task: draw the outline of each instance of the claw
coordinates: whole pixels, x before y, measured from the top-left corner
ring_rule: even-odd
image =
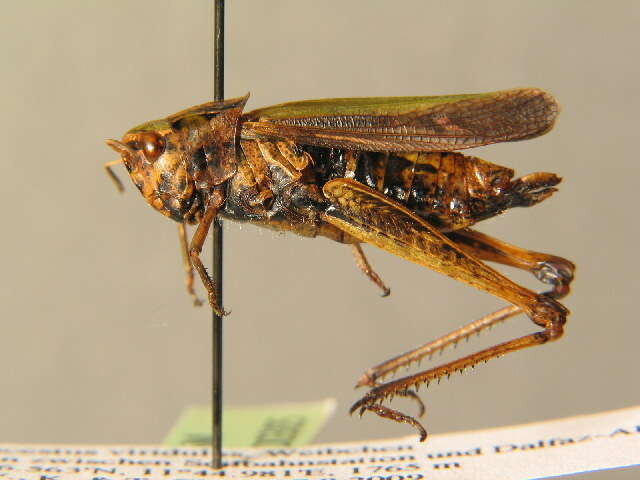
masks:
[[[419,411],[417,416],[420,417],[424,416],[426,410],[423,402],[417,394],[417,393],[411,390],[406,390],[398,394],[412,399],[418,403],[418,405]]]
[[[411,425],[418,430],[420,436],[418,441],[424,442],[428,436],[427,432],[419,422],[412,417],[395,410],[379,405],[365,405],[360,410],[360,417],[366,410],[371,411],[381,417],[393,420],[397,422],[406,423]]]
[[[350,407],[349,412],[351,415],[358,409],[362,407],[363,408],[373,403],[371,399],[370,393],[369,393],[357,401]],[[362,413],[359,414],[362,415]]]

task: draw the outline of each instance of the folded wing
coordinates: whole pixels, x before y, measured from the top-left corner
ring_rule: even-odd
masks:
[[[553,96],[539,89],[525,88],[480,94],[422,97],[381,97],[314,100],[288,103],[255,110],[244,115],[241,136],[246,139],[271,139],[286,138],[300,144],[371,151],[452,151],[500,142],[517,141],[542,135],[552,128],[560,108]]]

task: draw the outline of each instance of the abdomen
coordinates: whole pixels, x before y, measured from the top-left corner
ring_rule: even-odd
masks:
[[[314,147],[303,147],[314,159],[314,167],[320,186],[336,177],[351,178],[378,191],[402,204],[444,232],[467,227],[478,221],[499,213],[500,197],[509,185],[513,174],[513,170],[492,164],[481,159],[451,152],[407,153],[381,152],[364,152]]]

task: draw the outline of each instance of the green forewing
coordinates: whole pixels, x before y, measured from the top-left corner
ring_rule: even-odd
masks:
[[[243,116],[242,137],[247,139],[266,138],[286,138],[301,144],[375,151],[451,151],[499,142],[522,140],[540,135],[552,128],[559,109],[553,97],[542,90],[530,88],[478,94],[420,97],[382,97],[315,100],[287,103],[252,111]]]
[[[265,121],[272,121],[325,116],[360,115],[368,115],[379,116],[404,114],[418,110],[424,110],[434,106],[455,102],[471,98],[491,97],[491,93],[483,94],[469,94],[438,96],[379,97],[339,98],[310,100],[284,103],[252,111],[248,114],[249,118]]]

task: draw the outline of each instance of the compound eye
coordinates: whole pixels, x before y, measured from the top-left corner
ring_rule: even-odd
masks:
[[[161,136],[154,132],[145,132],[140,134],[139,141],[140,146],[144,154],[148,161],[153,162],[163,153],[165,146],[164,140]]]

